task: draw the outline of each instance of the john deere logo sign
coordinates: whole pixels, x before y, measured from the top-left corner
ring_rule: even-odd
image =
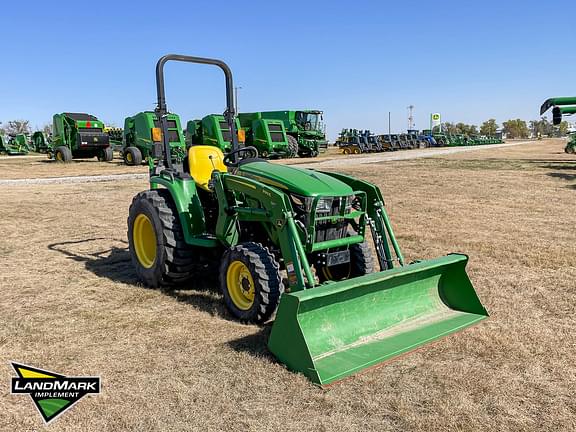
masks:
[[[441,117],[439,113],[436,113],[432,114],[432,120],[436,122],[439,121],[440,121]]]
[[[82,398],[88,394],[100,394],[100,377],[69,377],[52,372],[12,362],[12,365],[18,376],[12,378],[11,389],[11,394],[28,394],[42,417],[47,424],[69,409],[73,406]]]

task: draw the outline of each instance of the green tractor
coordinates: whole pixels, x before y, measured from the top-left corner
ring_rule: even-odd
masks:
[[[37,131],[33,133],[31,140],[32,146],[33,151],[40,153],[47,153],[51,146],[51,137],[42,131]]]
[[[543,115],[548,109],[553,108],[553,124],[557,126],[561,123],[564,115],[571,115],[576,114],[576,97],[560,97],[556,98],[551,98],[545,101],[543,105],[541,106],[540,115]],[[572,134],[565,148],[565,152],[571,154],[576,153],[576,134]]]
[[[195,145],[209,145],[214,146],[225,152],[231,151],[232,147],[232,142],[231,131],[226,120],[223,115],[215,114],[210,114],[199,120],[191,120],[187,122],[186,131],[186,148]],[[240,123],[237,118],[235,121],[236,131],[238,131],[238,137],[239,141],[244,142],[244,132],[240,127]]]
[[[283,121],[279,120],[263,118],[263,113],[258,112],[254,113],[242,113],[238,114],[238,119],[240,123],[240,127],[245,131],[245,146],[254,146],[258,151],[260,156],[264,158],[290,158],[295,157],[298,153],[298,142],[294,138],[290,139],[286,132]]]
[[[239,147],[236,131],[232,73],[227,65],[219,60],[179,55],[168,55],[161,58],[156,67],[158,105],[156,110],[163,132],[162,146],[155,147],[154,164],[150,169],[149,188],[135,195],[129,210],[128,231],[130,255],[137,274],[144,284],[151,287],[184,286],[209,274],[217,275],[224,302],[231,315],[242,322],[261,324],[275,317],[268,344],[269,350],[292,370],[300,372],[317,384],[328,384],[474,324],[489,316],[477,296],[465,270],[467,255],[454,254],[431,260],[406,263],[395,238],[379,188],[370,183],[341,174],[304,169],[273,163],[260,159],[256,147]],[[164,84],[164,67],[169,60],[218,66],[225,74],[227,107],[224,116],[232,133],[232,151],[225,155],[216,146],[196,145],[189,147],[185,163],[174,162],[168,137],[167,109]],[[372,253],[367,241],[370,235],[373,242],[380,271],[375,272]]]
[[[314,157],[318,156],[319,152],[326,149],[328,144],[323,126],[321,122],[323,116],[323,112],[318,110],[310,110],[290,111],[272,111],[259,113],[262,119],[279,120],[283,122],[290,148],[294,148],[298,145],[298,156],[303,157]]]
[[[99,161],[104,161],[108,162],[113,160],[113,150],[109,142],[109,137],[104,130],[104,124],[94,116],[86,113],[62,113],[53,115],[53,133],[52,142],[48,151],[49,158],[53,158],[59,162],[69,162],[73,159],[80,158],[90,158],[97,157]]]
[[[121,152],[124,162],[128,165],[140,165],[143,160],[150,160],[153,156],[155,147],[162,146],[163,137],[161,123],[156,113],[151,111],[145,111],[126,118],[123,131],[123,148]],[[166,113],[167,133],[166,135],[170,146],[172,155],[179,160],[183,161],[186,155],[186,144],[183,135],[179,115],[171,113]]]

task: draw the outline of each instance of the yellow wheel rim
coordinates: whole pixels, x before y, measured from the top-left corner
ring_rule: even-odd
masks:
[[[255,288],[253,278],[247,266],[242,261],[234,261],[229,265],[226,276],[227,289],[231,299],[236,307],[237,307],[241,310],[247,310],[251,308],[254,302],[255,294]]]
[[[144,268],[151,268],[155,263],[157,251],[156,236],[152,222],[145,214],[140,214],[134,219],[133,232],[133,237],[134,247],[138,261]]]
[[[62,160],[63,162],[63,156],[61,152],[59,150],[56,154],[56,159],[61,162]]]
[[[127,153],[126,158],[126,159],[128,162],[132,162],[133,160],[132,154],[131,153]]]
[[[356,148],[353,150],[354,155],[355,154],[360,154],[360,149]]]

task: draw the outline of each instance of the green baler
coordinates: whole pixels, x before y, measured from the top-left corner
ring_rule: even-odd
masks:
[[[149,160],[154,155],[154,148],[160,146],[163,138],[159,120],[155,112],[149,111],[144,111],[125,119],[123,133],[123,142],[122,155],[124,162],[128,165],[140,165],[143,160]],[[171,150],[172,156],[181,161],[185,158],[185,152],[186,146],[181,127],[180,119],[177,114],[167,113],[167,135]]]
[[[266,119],[279,120],[283,122],[286,133],[291,146],[298,145],[298,156],[303,157],[316,157],[320,151],[327,148],[327,140],[321,120],[324,112],[317,110],[307,110],[291,111],[287,110],[285,111],[276,111],[260,112],[261,118]]]
[[[295,157],[298,152],[298,143],[293,139],[289,139],[284,128],[284,122],[280,120],[262,118],[262,113],[258,112],[254,113],[242,113],[238,114],[238,119],[240,123],[240,127],[244,130],[245,136],[245,145],[250,146],[254,146],[262,157],[267,158],[274,158],[278,157],[289,158]]]
[[[84,113],[69,113],[54,114],[53,119],[53,133],[52,142],[48,151],[49,158],[53,158],[59,162],[67,162],[77,158],[91,158],[96,157],[101,161],[112,161],[113,157],[113,151],[109,143],[109,137],[104,131],[104,124],[96,117],[92,115]]]
[[[215,114],[211,114],[204,117],[200,120],[191,120],[187,122],[186,131],[186,146],[189,147],[193,145],[210,145],[218,148],[225,153],[231,151],[232,145],[231,131],[223,115]],[[239,120],[237,118],[235,121],[236,130],[239,134],[238,139],[244,143],[244,134],[241,129]]]
[[[465,271],[468,256],[455,254],[432,260],[406,263],[395,238],[380,190],[372,184],[346,175],[273,164],[259,158],[255,147],[239,147],[236,131],[232,74],[227,65],[219,60],[168,54],[161,58],[156,67],[158,104],[156,110],[163,132],[162,148],[150,171],[149,188],[135,196],[129,209],[128,236],[131,258],[140,279],[150,287],[186,285],[193,279],[206,278],[208,268],[218,277],[225,305],[233,316],[243,322],[264,323],[276,315],[268,344],[272,353],[292,370],[303,373],[316,384],[328,384],[474,324],[488,315],[478,298]],[[169,60],[214,65],[222,69],[226,79],[226,110],[224,117],[232,133],[232,151],[225,156],[216,146],[194,145],[189,148],[186,164],[173,164],[167,130],[164,67]],[[369,235],[373,242],[380,271],[374,272],[372,253],[367,243]]]

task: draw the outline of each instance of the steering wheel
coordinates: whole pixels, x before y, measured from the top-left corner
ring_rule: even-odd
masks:
[[[239,148],[230,152],[226,154],[223,160],[224,165],[228,167],[237,167],[241,159],[258,158],[258,150],[252,146],[245,147]],[[239,156],[245,154],[247,155],[242,157]]]

